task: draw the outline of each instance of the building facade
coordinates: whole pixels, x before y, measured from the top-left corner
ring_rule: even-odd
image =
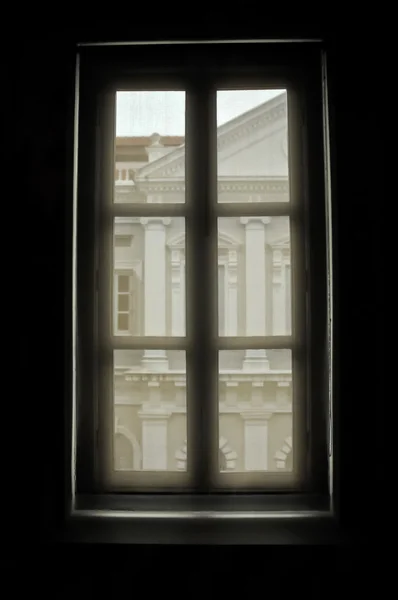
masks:
[[[221,351],[219,357],[219,452],[220,470],[229,472],[290,470],[292,465],[292,370],[290,350]],[[230,217],[218,218],[218,320],[220,336],[287,335],[291,334],[291,276],[289,219],[285,217]],[[185,353],[180,351],[144,351],[116,350],[114,357],[114,457],[116,469],[143,470],[185,470],[187,461]],[[185,297],[186,293],[185,222],[183,217],[118,218],[114,226],[114,334],[122,336],[185,336]],[[226,203],[243,202],[289,202],[287,143],[287,101],[284,93],[218,127],[218,201]],[[185,150],[183,137],[162,137],[156,133],[149,137],[116,138],[116,153],[114,201],[118,203],[185,203]]]

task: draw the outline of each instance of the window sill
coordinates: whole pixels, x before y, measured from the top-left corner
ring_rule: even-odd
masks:
[[[87,496],[79,498],[74,509],[68,519],[60,541],[67,542],[141,544],[235,545],[302,544],[339,544],[346,541],[332,512],[317,498],[247,496],[225,497],[182,497],[108,496]]]

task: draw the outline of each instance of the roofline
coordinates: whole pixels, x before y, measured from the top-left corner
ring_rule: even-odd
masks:
[[[128,146],[150,146],[151,142],[151,136],[116,136],[116,143],[119,147]],[[184,136],[160,136],[160,143],[164,146],[178,146],[184,143]]]

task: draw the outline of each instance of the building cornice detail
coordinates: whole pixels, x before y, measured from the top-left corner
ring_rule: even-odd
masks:
[[[263,373],[237,370],[235,373],[220,373],[220,382],[228,384],[233,383],[251,384],[259,382],[292,382],[292,376],[291,371],[285,370],[276,370]],[[177,386],[185,382],[186,378],[185,372],[161,373],[154,374],[151,372],[140,373],[125,369],[124,367],[115,367],[115,377],[126,381],[135,383],[142,382],[150,383],[157,382],[174,382]]]
[[[219,127],[217,133],[217,145],[218,151],[226,147],[235,143],[245,136],[256,130],[280,120],[281,124],[281,129],[285,128],[285,119],[287,111],[286,95],[281,95],[268,101],[265,105],[261,105]],[[142,181],[142,178],[171,175],[184,168],[185,158],[185,143],[171,152],[160,158],[146,165],[136,172],[135,182]]]
[[[288,177],[270,180],[265,178],[253,180],[249,179],[235,180],[227,179],[224,181],[218,181],[218,193],[257,193],[280,194],[289,194],[289,186]],[[133,196],[140,192],[149,194],[170,193],[185,193],[185,183],[183,179],[179,180],[165,180],[161,181],[140,181],[134,190],[130,187],[123,189],[120,185],[116,191],[116,200],[123,198],[122,203],[126,202],[129,193],[132,198],[129,202],[134,202]]]

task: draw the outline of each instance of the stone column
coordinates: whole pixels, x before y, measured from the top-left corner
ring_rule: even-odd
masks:
[[[166,233],[165,228],[172,220],[168,218],[150,218],[142,218],[140,222],[145,227],[144,286],[144,335],[149,336],[166,337]],[[164,370],[168,368],[168,363],[165,350],[146,350],[143,359],[143,364],[154,370]]]
[[[260,410],[248,410],[241,414],[244,421],[244,467],[245,471],[266,471],[268,468],[268,423],[271,413]]]
[[[171,260],[171,269],[172,287],[171,292],[172,296],[171,301],[172,305],[171,309],[172,315],[172,336],[185,336],[185,321],[184,317],[185,311],[184,284],[185,286],[184,277],[184,273],[180,250],[173,250]]]
[[[265,225],[271,221],[269,217],[246,217],[241,219],[241,223],[246,227],[245,238],[245,292],[246,336],[263,336],[267,335],[266,326],[266,264],[265,241]],[[266,370],[270,367],[265,350],[246,350],[243,368],[249,370]]]
[[[253,407],[258,407],[263,405],[264,403],[264,381],[252,381],[252,385],[250,402]]]
[[[227,283],[228,287],[228,301],[227,324],[227,329],[226,334],[229,336],[236,336],[238,327],[238,301],[237,278],[237,252],[231,249],[228,253],[228,263],[227,267],[228,281]]]
[[[142,470],[162,471],[167,470],[168,445],[167,440],[168,434],[167,423],[170,413],[163,407],[154,405],[150,402],[143,405],[139,415],[142,421]]]
[[[272,296],[273,300],[272,311],[272,322],[273,326],[272,333],[275,335],[285,335],[285,302],[284,283],[282,275],[282,251],[278,249],[273,251],[273,275],[272,282],[273,280]]]
[[[285,312],[284,310],[285,318],[285,335],[291,335],[292,331],[292,309],[291,284],[291,269],[290,262],[286,262],[284,266],[284,283],[285,287],[284,292]]]

